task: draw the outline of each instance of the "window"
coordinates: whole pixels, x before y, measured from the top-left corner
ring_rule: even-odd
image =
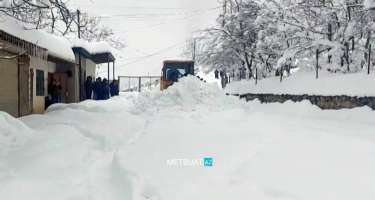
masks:
[[[36,96],[45,96],[44,77],[44,71],[40,70],[36,70]]]

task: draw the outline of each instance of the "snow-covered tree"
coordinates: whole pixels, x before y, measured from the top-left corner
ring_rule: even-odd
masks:
[[[92,17],[85,13],[80,13],[76,10],[71,9],[67,6],[68,0],[2,0],[0,3],[0,15],[11,17],[26,24],[28,28],[42,29],[54,34],[68,37],[74,35],[76,35],[80,28],[81,37],[86,40],[90,41],[94,40],[99,41],[107,41],[115,47],[120,48],[124,47],[123,43],[115,38],[112,30],[111,29],[100,24],[100,18],[96,17]]]
[[[209,30],[208,32],[216,31],[222,34],[210,34],[217,39],[205,40],[216,44],[207,44],[209,50],[218,54],[211,60],[207,60],[206,64],[211,63],[213,67],[218,66],[221,58],[222,66],[226,66],[225,62],[229,59],[235,60],[238,66],[246,66],[251,74],[255,65],[264,77],[276,74],[285,74],[281,71],[287,71],[292,67],[296,66],[310,70],[315,69],[347,73],[361,71],[368,62],[368,54],[375,26],[375,7],[372,0],[223,0],[223,10],[218,19],[217,27]],[[233,53],[226,53],[230,48]]]

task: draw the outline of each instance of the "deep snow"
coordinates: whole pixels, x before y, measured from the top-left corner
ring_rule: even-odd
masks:
[[[101,102],[88,101],[78,104],[53,106],[45,115],[35,115],[16,120],[1,112],[0,125],[0,199],[15,200],[23,199],[34,200],[83,200],[150,199],[177,200],[190,199],[308,199],[372,200],[375,195],[375,159],[374,112],[367,108],[359,108],[351,110],[322,111],[308,103],[262,104],[255,102],[245,103],[234,97],[226,97],[216,84],[207,85],[188,77],[165,92],[154,91],[137,94],[124,94],[120,97]],[[205,157],[214,157],[214,167],[190,166],[170,166],[167,162],[172,159],[200,159]]]

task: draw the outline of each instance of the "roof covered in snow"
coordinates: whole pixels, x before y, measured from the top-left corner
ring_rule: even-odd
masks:
[[[19,22],[14,19],[7,17],[2,17],[0,20],[0,29],[5,32],[28,42],[35,44],[48,50],[48,54],[51,56],[63,59],[64,60],[74,62],[75,58],[74,54],[71,48],[71,43],[65,38],[54,35],[46,32],[42,30],[38,30],[32,29],[33,30],[26,29],[24,25],[20,22]]]
[[[76,39],[71,41],[73,50],[75,53],[78,52],[84,56],[94,61],[95,63],[100,64],[110,62],[114,62],[115,58],[113,54],[113,49],[108,43],[104,42],[90,42],[80,39]]]
[[[83,48],[88,52],[93,55],[98,54],[107,53],[111,53],[113,52],[113,48],[106,42],[103,41],[99,42],[90,42],[80,39],[73,39],[75,40],[71,40],[72,46],[74,48]]]

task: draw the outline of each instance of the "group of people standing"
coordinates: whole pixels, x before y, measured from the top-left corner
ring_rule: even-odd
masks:
[[[107,79],[101,79],[100,77],[93,81],[93,79],[90,75],[86,80],[84,85],[85,89],[85,99],[103,100],[107,100],[111,97],[118,96],[119,94],[119,85],[117,80],[113,80],[110,84]]]

